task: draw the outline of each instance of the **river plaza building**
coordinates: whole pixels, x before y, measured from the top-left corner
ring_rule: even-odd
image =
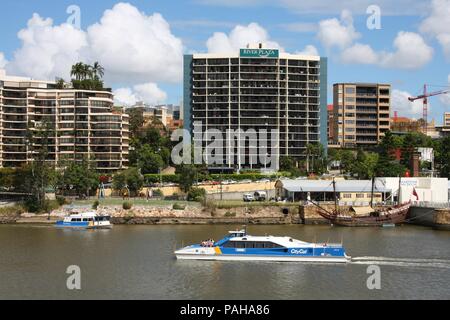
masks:
[[[80,161],[87,159],[95,164],[97,170],[104,172],[111,172],[128,167],[129,141],[129,116],[120,109],[114,108],[113,95],[110,91],[95,91],[68,89],[56,89],[56,82],[40,81],[27,78],[7,76],[3,71],[0,75],[0,167],[7,167],[16,168],[35,159],[44,142],[35,136],[37,132],[46,129],[47,161],[59,166],[71,161]]]
[[[316,56],[296,55],[265,47],[261,44],[254,46],[249,46],[234,53],[213,53],[184,55],[184,127],[190,131],[195,143],[201,144],[204,150],[209,144],[206,138],[195,134],[199,131],[204,132],[215,129],[225,133],[227,129],[245,131],[252,130],[259,132],[276,130],[277,134],[276,145],[268,143],[268,149],[277,151],[275,157],[289,156],[300,160],[306,158],[306,145],[313,143],[320,143],[327,146],[327,59]],[[242,139],[239,135],[232,151],[226,143],[226,134],[223,136],[223,158],[228,160],[225,166],[239,169],[254,167],[249,158],[258,156],[257,152],[261,152],[261,148],[250,148],[250,140]],[[259,167],[265,167],[264,163],[259,163]]]

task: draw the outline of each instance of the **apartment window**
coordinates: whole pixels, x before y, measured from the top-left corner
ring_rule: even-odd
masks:
[[[346,135],[345,138],[347,140],[354,140],[355,138],[355,136],[353,135]]]
[[[353,120],[345,120],[345,124],[355,124],[355,121]]]
[[[356,198],[363,198],[366,196],[363,194],[356,194]]]
[[[348,94],[355,94],[355,88],[351,87],[349,87],[345,89],[345,93]]]
[[[345,100],[347,102],[351,102],[349,103],[354,102],[355,102],[355,98],[353,97],[346,97]]]
[[[346,128],[345,131],[348,132],[355,132],[355,128]]]
[[[346,109],[349,110],[354,110],[355,109],[355,105],[346,105]]]
[[[344,193],[343,196],[343,198],[349,199],[352,198],[352,195],[348,193]]]
[[[345,117],[355,117],[355,113],[345,113]]]

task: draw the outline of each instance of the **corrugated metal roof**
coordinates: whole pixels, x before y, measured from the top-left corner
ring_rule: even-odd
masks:
[[[333,188],[332,181],[328,180],[283,180],[282,183],[284,189],[290,192],[333,192]],[[371,192],[372,188],[372,180],[336,180],[336,192]],[[375,180],[374,192],[391,192],[392,190],[387,188],[380,180]]]

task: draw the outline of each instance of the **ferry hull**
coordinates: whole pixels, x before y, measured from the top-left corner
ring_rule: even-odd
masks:
[[[221,261],[261,261],[284,262],[303,262],[326,263],[345,263],[349,262],[351,258],[347,256],[342,257],[324,256],[266,256],[244,255],[220,255],[198,254],[191,254],[175,253],[177,260],[198,260]]]
[[[59,228],[78,229],[110,229],[114,226],[112,224],[108,225],[90,225],[87,223],[65,223],[61,221],[59,221],[56,223],[56,227]]]

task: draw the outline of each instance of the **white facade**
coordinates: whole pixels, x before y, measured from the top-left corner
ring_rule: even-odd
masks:
[[[410,200],[414,202],[420,202],[447,203],[449,200],[448,186],[449,183],[447,178],[430,178],[426,177],[414,178],[401,178],[401,183],[399,179],[399,178],[379,178],[385,185],[387,189],[391,189],[394,196],[396,197],[399,189],[399,181],[401,184],[400,199],[401,202],[406,202]],[[413,195],[415,188],[418,198],[414,195]]]

